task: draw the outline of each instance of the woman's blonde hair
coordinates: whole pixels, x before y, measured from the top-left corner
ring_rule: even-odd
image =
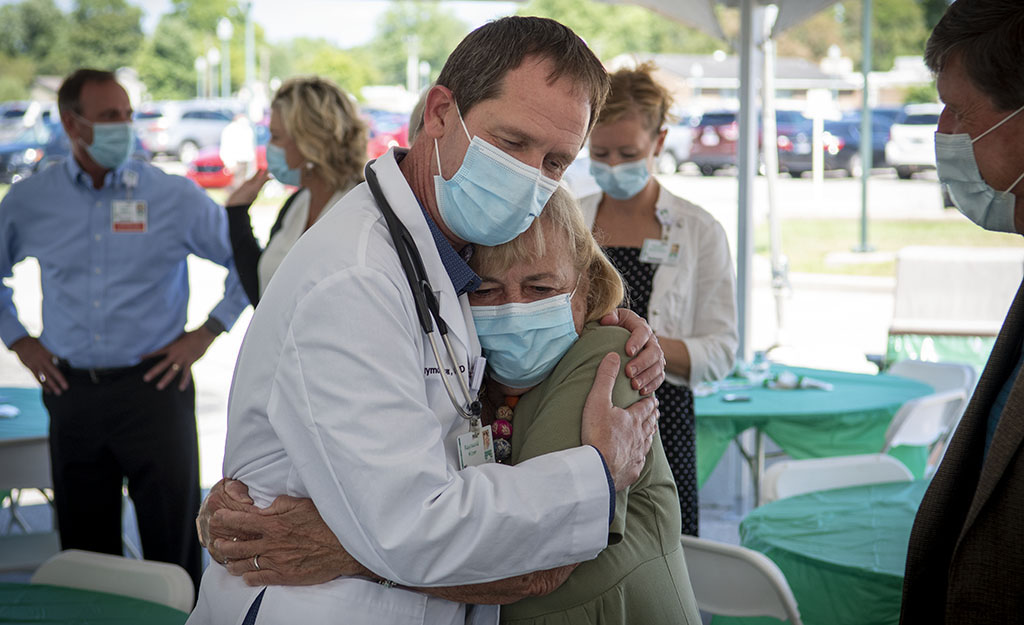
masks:
[[[631,114],[639,115],[645,128],[656,134],[669,121],[669,111],[672,105],[672,97],[668,90],[656,81],[652,74],[657,68],[653,62],[646,62],[633,69],[623,68],[610,75],[611,88],[597,123],[602,124],[617,121]]]
[[[619,306],[624,296],[623,279],[605,255],[584,222],[582,211],[569,191],[563,186],[559,186],[546,205],[540,217],[534,220],[528,229],[510,242],[492,247],[477,247],[469,263],[478,274],[497,276],[505,273],[516,263],[536,261],[546,254],[545,230],[551,228],[563,234],[574,270],[588,281],[586,315],[587,322],[599,319]]]
[[[293,139],[302,157],[316,168],[320,176],[336,190],[347,189],[363,180],[363,166],[367,159],[368,129],[349,95],[331,81],[319,76],[293,78],[284,82],[276,93],[271,106],[280,114],[286,130]]]

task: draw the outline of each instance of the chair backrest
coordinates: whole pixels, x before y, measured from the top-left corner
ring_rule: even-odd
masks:
[[[910,359],[895,362],[888,368],[887,373],[913,379],[924,382],[930,385],[937,391],[962,389],[968,398],[973,392],[977,376],[977,373],[973,366],[967,364],[946,362],[933,362]]]
[[[715,615],[744,617],[753,616],[769,616],[788,621],[794,625],[802,625],[796,601],[785,577],[776,564],[761,553],[745,548],[684,535],[681,539],[691,583],[699,608],[704,611]]]
[[[187,613],[192,610],[194,601],[194,588],[191,578],[183,568],[178,565],[160,562],[130,559],[119,556],[76,550],[65,550],[55,555],[40,566],[32,576],[31,583],[61,586],[128,596],[168,606]]]
[[[955,425],[962,411],[966,396],[962,389],[938,392],[910,400],[901,407],[893,418],[886,433],[882,450],[883,454],[890,449],[899,445],[930,446],[942,440]]]
[[[885,454],[864,454],[860,455],[782,461],[771,465],[764,474],[762,484],[762,499],[764,503],[809,492],[867,484],[906,481],[913,481],[914,475],[900,460]]]

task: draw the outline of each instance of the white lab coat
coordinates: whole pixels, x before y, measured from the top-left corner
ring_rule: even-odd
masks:
[[[701,382],[718,380],[728,375],[734,365],[738,343],[735,274],[724,228],[712,215],[700,207],[667,191],[662,186],[655,208],[662,230],[670,245],[679,245],[679,260],[675,265],[661,264],[655,272],[646,317],[653,331],[660,336],[684,341],[690,354],[691,370],[689,379],[665,371],[668,382],[692,387]],[[593,227],[602,194],[598,193],[581,199],[580,204],[588,227]]]
[[[610,487],[600,457],[592,447],[581,447],[539,457],[514,467],[493,464],[458,471],[456,437],[470,428],[452,407],[438,374],[436,362],[417,320],[412,295],[383,219],[365,183],[355,188],[297,242],[268,285],[243,342],[231,389],[224,475],[245,481],[257,506],[267,506],[279,494],[312,498],[324,519],[352,555],[379,575],[407,586],[445,586],[484,582],[594,558],[607,544]],[[267,587],[257,623],[333,623],[377,625],[496,623],[498,611],[495,606],[466,606],[351,576],[313,587]],[[441,308],[460,367],[480,353],[466,298],[458,299],[439,258],[421,209],[399,169],[392,150],[374,164],[386,197],[417,243]],[[215,562],[207,569],[192,623],[239,623],[260,588],[250,588]]]

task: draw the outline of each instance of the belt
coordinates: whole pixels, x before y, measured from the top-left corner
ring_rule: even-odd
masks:
[[[144,372],[156,364],[161,359],[157,357],[144,360],[135,365],[127,367],[103,368],[74,368],[64,359],[59,359],[57,363],[58,370],[68,378],[75,379],[88,380],[94,384],[100,384],[111,383],[127,376]]]

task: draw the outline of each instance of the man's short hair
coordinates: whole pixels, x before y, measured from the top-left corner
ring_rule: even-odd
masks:
[[[591,110],[587,128],[589,133],[604,102],[608,89],[608,77],[604,67],[582,39],[566,26],[547,18],[512,16],[499,19],[479,27],[464,38],[448,58],[436,83],[451,90],[462,115],[466,115],[474,105],[484,100],[498,97],[505,77],[509,71],[519,67],[525,58],[534,55],[551,61],[553,69],[547,80],[552,82],[564,76],[574,83],[581,93],[588,97]]]
[[[976,87],[990,98],[997,107],[1003,110],[1014,110],[1024,105],[1024,2],[1003,0],[957,0],[947,10],[930,35],[926,47],[925,62],[934,73],[940,73],[951,55],[957,55],[967,76]]]
[[[80,96],[85,83],[98,82],[116,81],[115,73],[109,71],[84,68],[76,70],[65,79],[58,90],[58,109],[60,113],[71,112],[81,114]]]

